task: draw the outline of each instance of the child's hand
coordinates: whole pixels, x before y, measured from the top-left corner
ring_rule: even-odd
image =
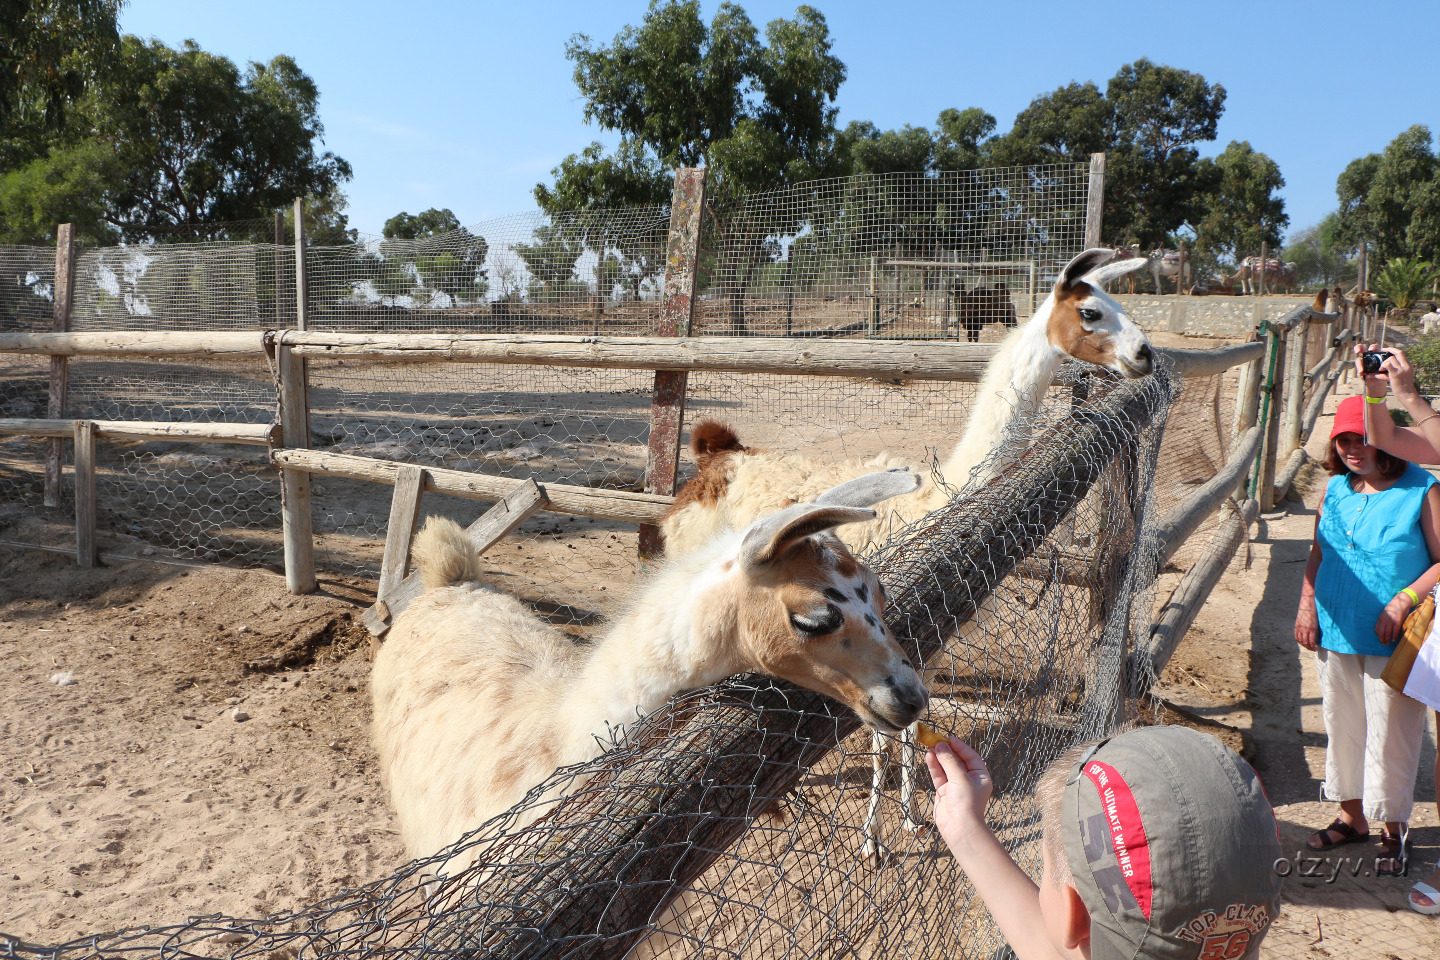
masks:
[[[936,788],[934,817],[938,830],[956,856],[975,837],[990,833],[984,821],[985,810],[993,790],[993,782],[982,758],[967,743],[952,739],[938,745],[926,754],[926,763]]]

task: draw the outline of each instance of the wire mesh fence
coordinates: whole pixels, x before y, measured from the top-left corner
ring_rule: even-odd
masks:
[[[558,770],[521,803],[432,858],[415,861],[387,878],[296,912],[256,918],[210,917],[45,946],[8,940],[4,949],[12,956],[319,956],[792,957],[984,957],[998,943],[978,901],[935,833],[907,829],[898,791],[884,791],[875,828],[883,856],[871,865],[860,858],[874,762],[894,781],[904,754],[876,754],[859,718],[825,698],[777,680],[749,676],[683,695],[616,735],[597,760]],[[1106,730],[1123,702],[1123,664],[1132,618],[1149,614],[1145,588],[1154,573],[1152,476],[1174,385],[1163,375],[1094,390],[1088,400],[1072,401],[1069,387],[1028,422],[1039,442],[997,482],[953,498],[870,558],[892,597],[885,618],[910,656],[925,666],[935,727],[973,743],[994,762],[997,791],[989,818],[1006,844],[1029,869],[1038,865],[1038,820],[1030,789],[1049,762],[1076,741]],[[920,790],[911,814],[928,823],[929,793]],[[474,866],[436,878],[441,864],[458,857]]]

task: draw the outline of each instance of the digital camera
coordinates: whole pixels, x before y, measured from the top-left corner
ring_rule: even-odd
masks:
[[[1362,371],[1367,374],[1371,374],[1380,372],[1383,361],[1394,355],[1389,351],[1369,351],[1362,353],[1361,357]]]

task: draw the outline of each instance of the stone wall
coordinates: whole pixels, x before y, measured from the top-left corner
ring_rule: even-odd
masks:
[[[1112,295],[1136,323],[1146,331],[1175,333],[1195,337],[1245,339],[1262,320],[1276,320],[1297,307],[1312,304],[1313,296],[1194,296]]]

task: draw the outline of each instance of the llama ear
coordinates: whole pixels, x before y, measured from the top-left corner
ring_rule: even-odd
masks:
[[[843,524],[873,520],[877,515],[874,510],[853,507],[807,503],[790,507],[755,522],[747,531],[742,542],[740,553],[743,563],[748,567],[763,567],[775,561],[805,538]]]
[[[1092,285],[1103,289],[1108,282],[1128,274],[1148,268],[1149,262],[1146,258],[1131,258],[1125,260],[1110,262],[1097,267],[1085,275],[1083,279]]]
[[[1092,248],[1084,251],[1071,260],[1062,270],[1055,286],[1057,293],[1063,289],[1070,287],[1083,280],[1086,276],[1114,257],[1115,251],[1107,248]]]
[[[903,466],[883,472],[871,473],[843,483],[823,493],[814,499],[815,504],[855,507],[868,507],[890,498],[912,492],[920,486],[921,478]]]

